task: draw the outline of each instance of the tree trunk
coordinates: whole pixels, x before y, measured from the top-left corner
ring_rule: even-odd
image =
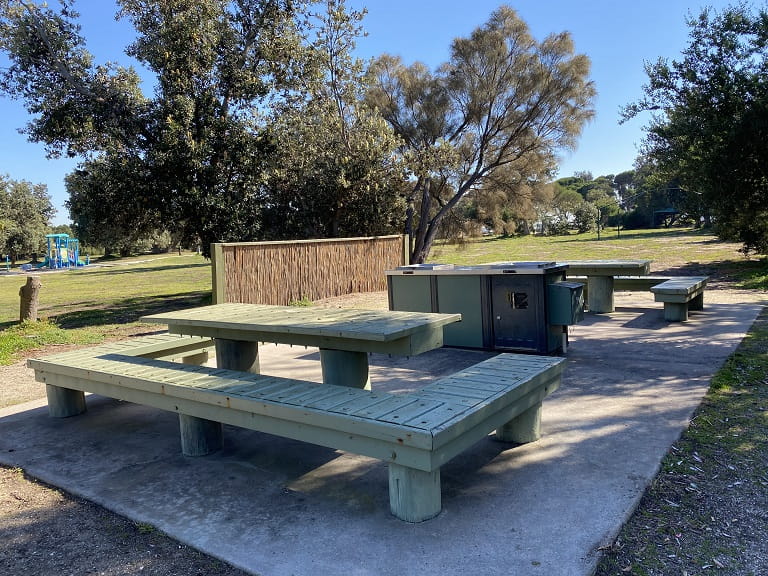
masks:
[[[19,291],[20,299],[20,321],[38,321],[39,292],[42,285],[39,276],[29,276],[25,285],[21,287]]]

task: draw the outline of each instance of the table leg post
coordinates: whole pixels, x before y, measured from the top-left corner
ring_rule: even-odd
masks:
[[[614,302],[614,285],[613,276],[588,276],[588,307],[590,312],[595,313],[608,313],[615,311]]]
[[[64,388],[58,386],[46,385],[46,391],[49,415],[52,417],[63,418],[78,415],[85,412],[87,410],[83,391]]]
[[[358,352],[324,349],[320,349],[320,353],[323,383],[371,390],[371,385],[369,375],[368,355],[364,352]]]
[[[402,520],[409,522],[421,522],[437,516],[441,510],[441,496],[440,469],[431,472],[427,472],[391,463],[389,463],[389,486],[390,508],[393,515]]]
[[[186,456],[203,456],[217,451],[221,449],[223,445],[223,426],[221,423],[205,419],[195,417],[183,414],[179,414],[179,419],[181,438],[182,453]]]
[[[496,430],[496,439],[505,442],[512,442],[521,444],[536,441],[541,437],[541,426],[542,404],[538,403],[520,414]]]
[[[258,343],[254,342],[216,339],[215,344],[216,351],[217,367],[234,370],[256,373],[260,372],[258,352]]]

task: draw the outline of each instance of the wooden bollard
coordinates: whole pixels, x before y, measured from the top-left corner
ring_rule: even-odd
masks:
[[[39,276],[28,276],[26,284],[20,288],[19,292],[20,298],[20,321],[38,321],[39,292],[42,285]]]

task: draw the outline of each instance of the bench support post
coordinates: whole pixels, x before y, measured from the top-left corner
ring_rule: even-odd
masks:
[[[496,439],[500,441],[523,444],[538,440],[541,436],[541,424],[542,404],[538,403],[520,414],[496,430]]]
[[[323,383],[332,384],[362,389],[371,390],[367,354],[363,352],[345,351],[320,348],[320,355]]]
[[[393,515],[402,520],[409,522],[421,522],[437,516],[441,510],[440,469],[431,472],[427,472],[391,463],[389,463],[389,488],[390,508]]]
[[[217,451],[221,449],[223,445],[223,426],[221,423],[205,419],[195,417],[183,414],[179,414],[179,418],[182,453],[186,456],[203,456]]]
[[[688,303],[682,303],[664,302],[664,320],[673,322],[678,321],[682,322],[688,320]]]
[[[704,309],[704,294],[702,289],[702,292],[693,298],[688,304],[688,310],[701,311]]]
[[[46,385],[46,391],[49,415],[52,417],[62,418],[79,415],[86,412],[85,394],[82,391],[64,388],[58,386]]]

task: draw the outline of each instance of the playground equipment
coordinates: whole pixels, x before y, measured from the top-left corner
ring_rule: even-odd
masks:
[[[46,235],[47,243],[47,254],[40,266],[51,268],[67,268],[86,265],[79,257],[79,240],[74,238],[70,238],[68,234],[64,233]]]

